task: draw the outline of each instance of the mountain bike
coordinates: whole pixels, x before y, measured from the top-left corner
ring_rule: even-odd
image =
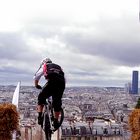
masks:
[[[58,118],[59,123],[58,128],[54,128],[54,109],[52,105],[52,100],[53,99],[49,98],[47,99],[46,100],[46,104],[44,104],[44,107],[42,115],[43,119],[43,124],[41,126],[45,133],[46,140],[51,140],[51,137],[54,132],[60,127],[63,121],[64,117],[64,112],[62,108],[61,109],[59,119]]]

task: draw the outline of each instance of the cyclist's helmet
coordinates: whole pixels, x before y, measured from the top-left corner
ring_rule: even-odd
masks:
[[[44,58],[41,62],[41,64],[48,63],[52,63],[51,59],[49,58]]]

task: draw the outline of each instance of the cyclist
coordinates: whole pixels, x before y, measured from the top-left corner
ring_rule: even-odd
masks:
[[[54,110],[54,128],[57,128],[59,125],[58,119],[59,117],[62,103],[61,99],[64,91],[65,89],[65,80],[64,73],[61,67],[58,65],[52,62],[50,58],[46,58],[42,60],[40,67],[37,71],[34,76],[34,84],[37,89],[42,89],[38,96],[38,104],[37,108],[38,114],[38,124],[41,125],[43,121],[42,115],[43,105],[46,101],[46,98],[50,98],[48,97],[52,96],[52,103]],[[42,76],[44,76],[47,81],[43,88],[40,86],[39,81]]]

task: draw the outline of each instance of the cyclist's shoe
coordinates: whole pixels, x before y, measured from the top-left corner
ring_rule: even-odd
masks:
[[[55,129],[58,129],[60,125],[58,119],[55,119],[54,117],[54,121],[53,125]]]
[[[38,119],[38,124],[41,125],[43,124],[43,118],[39,116]]]

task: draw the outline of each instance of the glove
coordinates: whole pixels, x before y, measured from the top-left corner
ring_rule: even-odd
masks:
[[[37,89],[41,89],[43,88],[39,85],[37,85],[36,87]]]

